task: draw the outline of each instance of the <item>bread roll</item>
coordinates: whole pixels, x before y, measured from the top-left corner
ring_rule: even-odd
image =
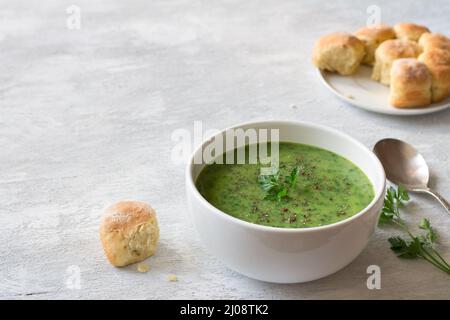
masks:
[[[391,70],[391,84],[389,100],[392,106],[399,108],[418,107],[429,105],[431,102],[431,77],[427,68],[426,65],[413,58],[406,58],[404,59],[398,59],[393,62]]]
[[[374,64],[375,56],[374,58],[375,51],[381,43],[387,40],[396,38],[395,37],[394,29],[386,25],[374,25],[370,26],[364,27],[356,31],[354,35],[358,37],[365,45],[365,55],[361,63],[372,66]]]
[[[394,30],[397,38],[400,39],[414,41],[418,41],[421,35],[425,33],[429,33],[431,31],[426,27],[421,25],[410,23],[399,23],[394,26]]]
[[[426,51],[434,49],[450,50],[450,39],[448,38],[444,35],[437,33],[424,33],[420,38],[418,44],[422,51]]]
[[[417,43],[407,40],[392,39],[394,40],[388,40],[384,42],[376,49],[375,54],[375,63],[372,74],[372,79],[379,81],[384,84],[389,85],[390,83],[390,73],[392,64],[396,59],[405,58],[415,58],[419,55],[420,51]]]
[[[365,53],[364,43],[356,37],[347,33],[335,33],[324,36],[322,36],[316,43],[313,50],[313,62],[316,67],[322,70],[334,71],[344,75],[349,75],[354,73],[360,65]]]
[[[155,253],[159,236],[159,229],[155,212],[149,205],[144,202],[134,201],[122,201],[107,208],[100,227],[100,236],[106,256],[112,265],[119,267],[141,261],[151,256]]]
[[[450,52],[446,50],[436,49],[431,49],[433,50],[428,50],[421,54],[418,59],[426,65],[432,77],[432,102],[438,102],[444,100],[450,93]]]

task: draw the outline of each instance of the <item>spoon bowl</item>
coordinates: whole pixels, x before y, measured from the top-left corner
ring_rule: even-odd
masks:
[[[424,158],[413,146],[400,140],[389,138],[379,141],[374,148],[374,152],[378,157],[383,165],[388,179],[396,184],[398,184],[412,188],[427,187],[429,180],[429,170]]]

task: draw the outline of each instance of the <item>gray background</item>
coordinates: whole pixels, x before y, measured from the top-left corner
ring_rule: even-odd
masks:
[[[368,5],[380,5],[382,22],[412,21],[427,25],[433,30],[449,34],[450,1],[329,1],[171,1],[80,1],[0,1],[0,282],[0,298],[272,298],[276,299],[345,298],[450,298],[449,277],[425,262],[400,260],[390,251],[386,240],[395,230],[379,229],[363,253],[350,265],[332,276],[306,284],[276,285],[251,280],[228,269],[204,250],[190,222],[184,195],[184,167],[171,162],[171,153],[176,143],[170,137],[176,129],[193,130],[194,120],[203,121],[204,129],[223,128],[239,122],[261,119],[286,119],[316,122],[344,131],[371,147],[379,138],[390,137],[405,139],[420,148],[432,169],[432,185],[450,199],[450,178],[449,171],[450,111],[419,117],[395,117],[368,113],[340,102],[322,86],[310,62],[311,46],[319,35],[334,31],[352,31],[366,23]],[[104,257],[98,235],[99,222],[104,206],[119,199],[147,200],[158,212],[161,231],[160,245],[156,256],[148,260],[152,268],[146,275],[138,273],[135,266],[123,269],[112,268]],[[429,217],[440,233],[444,256],[450,260],[450,219],[442,208],[428,197],[415,196],[406,213],[408,222],[415,223],[423,216]],[[372,264],[380,265],[382,274],[382,290],[368,290],[366,268]],[[81,7],[81,30],[71,30],[66,27],[66,9],[71,3]],[[80,289],[72,289],[67,283],[78,267],[81,273]],[[178,275],[179,282],[168,282],[166,276],[171,273]]]

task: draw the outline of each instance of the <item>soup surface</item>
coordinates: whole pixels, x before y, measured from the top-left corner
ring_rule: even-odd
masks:
[[[228,164],[211,164],[204,167],[196,181],[196,186],[204,198],[215,207],[232,216],[252,223],[276,227],[294,228],[313,227],[331,224],[348,218],[365,208],[374,199],[374,189],[368,178],[355,164],[341,156],[327,150],[308,145],[284,142],[279,143],[279,168],[277,174],[271,177],[277,188],[274,196],[274,189],[268,190],[262,184],[260,173],[261,164]],[[290,174],[295,176],[295,183],[289,179]],[[248,155],[248,146],[245,153]]]

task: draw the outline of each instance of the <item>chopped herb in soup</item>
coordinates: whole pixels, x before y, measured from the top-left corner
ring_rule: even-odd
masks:
[[[279,146],[279,169],[271,176],[260,176],[262,164],[214,164],[206,165],[198,177],[196,183],[198,189],[204,198],[215,207],[232,216],[248,222],[275,227],[297,228],[321,226],[334,223],[350,217],[362,210],[371,202],[374,196],[374,189],[366,175],[352,162],[332,152],[313,146],[295,143],[281,142]]]

